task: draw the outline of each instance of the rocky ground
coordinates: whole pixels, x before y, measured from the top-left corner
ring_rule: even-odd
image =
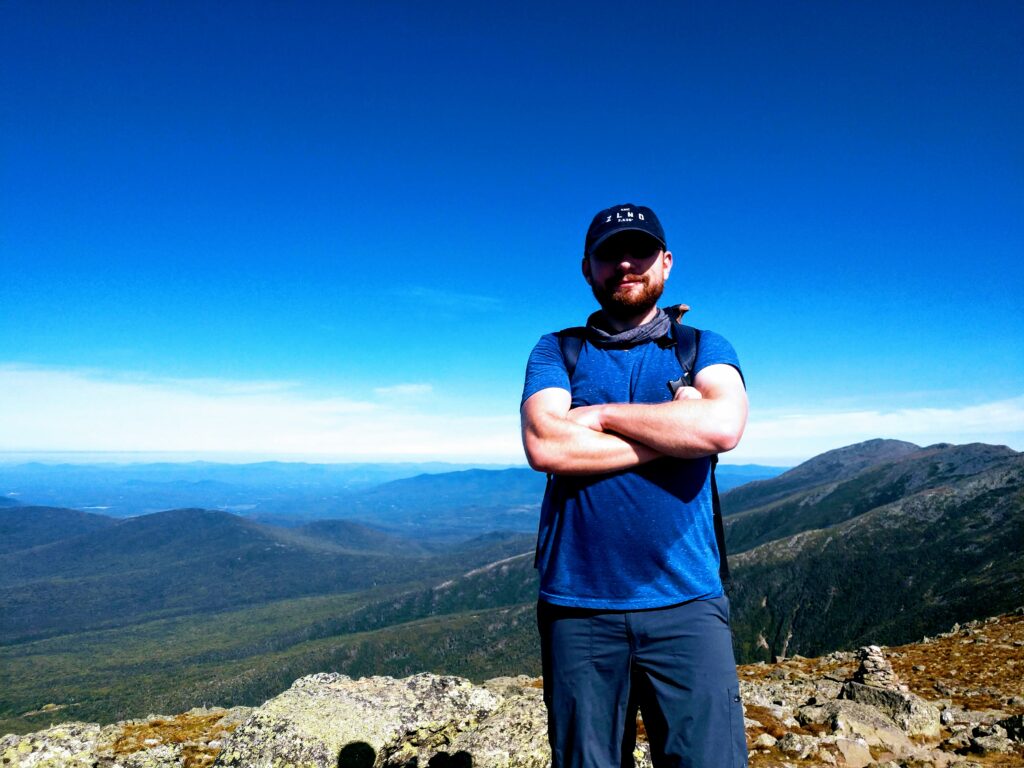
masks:
[[[303,678],[258,708],[199,709],[175,716],[156,716],[113,724],[65,723],[28,735],[9,735],[0,739],[0,765],[21,768],[198,768],[213,765],[246,768],[365,768],[391,766],[442,768],[545,768],[549,765],[544,710],[538,679],[501,677],[478,686],[460,678],[423,674],[400,680],[378,677],[358,679],[326,673]],[[869,647],[813,659],[795,657],[775,663],[740,667],[751,768],[822,766],[905,768],[941,768],[1024,767],[1024,609],[1014,614],[970,623],[919,643],[891,648]],[[636,754],[638,767],[651,765],[642,727]]]

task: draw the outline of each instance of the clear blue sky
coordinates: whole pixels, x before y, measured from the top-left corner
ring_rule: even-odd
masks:
[[[984,440],[1024,448],[1024,9],[1020,2],[772,3],[354,3],[168,2],[90,3],[8,1],[0,5],[2,144],[0,240],[0,451],[180,451],[184,455],[521,461],[516,424],[524,359],[541,333],[582,322],[594,303],[578,271],[584,232],[595,210],[624,201],[649,205],[660,215],[677,262],[664,299],[690,303],[692,323],[725,334],[739,351],[753,406],[748,438],[732,460],[788,463],[855,440],[882,435],[921,442]]]

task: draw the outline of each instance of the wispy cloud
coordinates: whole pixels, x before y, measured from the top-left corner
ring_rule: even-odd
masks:
[[[427,383],[406,382],[334,398],[307,394],[298,382],[206,379],[160,379],[149,376],[7,364],[0,366],[0,451],[179,452],[198,455],[226,453],[333,460],[444,459],[460,461],[523,462],[517,416],[513,411],[471,416],[461,401],[447,400]],[[837,447],[878,437],[901,439],[919,443],[984,441],[1024,449],[1024,396],[956,407],[754,409],[741,446],[725,458],[732,463],[753,462],[792,464]]]
[[[238,382],[204,379],[158,379],[142,376],[107,375],[101,372],[0,364],[0,451],[144,451],[263,454],[285,458],[294,455],[363,460],[428,458],[492,461],[522,461],[516,414],[482,417],[444,410],[432,396],[430,385],[413,384],[384,388],[366,397],[316,397],[304,394],[293,382]],[[403,395],[383,400],[379,395]]]
[[[830,449],[878,437],[900,439],[923,444],[942,442],[960,443],[977,441],[1008,444],[1018,450],[1024,447],[1024,395],[998,401],[961,407],[925,407],[890,409],[860,409],[817,411],[810,408],[753,412],[740,447],[729,455],[729,462],[772,460],[777,463],[799,461]]]
[[[416,398],[431,394],[434,391],[432,385],[421,383],[404,383],[385,387],[378,387],[373,390],[375,394],[381,397],[399,397]]]
[[[495,297],[445,290],[423,286],[410,286],[394,289],[394,293],[401,302],[414,306],[420,306],[436,310],[480,312],[496,311],[504,304],[500,299]]]

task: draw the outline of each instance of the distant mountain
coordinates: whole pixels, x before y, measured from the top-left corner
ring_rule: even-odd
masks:
[[[348,494],[393,480],[416,475],[465,469],[470,466],[437,462],[411,463],[312,464],[297,462],[266,462],[247,464],[227,464],[207,462],[128,464],[54,464],[31,462],[23,464],[0,464],[0,499],[10,499],[13,493],[26,504],[82,509],[122,517],[178,508],[198,507],[241,512],[261,511],[300,517],[310,510],[306,518],[339,516],[329,513],[345,505]]]
[[[304,532],[265,526],[222,512],[187,508],[122,520],[73,536],[0,555],[0,643],[86,629],[119,626],[162,617],[221,610],[297,596],[358,591],[380,585],[435,579],[521,551],[529,545],[530,537],[516,536],[497,537],[433,555],[419,554],[415,545],[388,547],[378,533],[350,524],[344,546],[317,530]],[[14,534],[24,543],[32,544],[30,531],[44,527],[34,522],[33,508],[19,510],[26,527]],[[40,515],[53,515],[53,510],[42,510]],[[361,551],[371,541],[374,548]]]

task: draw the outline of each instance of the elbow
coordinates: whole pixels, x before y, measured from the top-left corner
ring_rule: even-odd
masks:
[[[724,453],[732,450],[737,447],[743,434],[745,424],[741,421],[737,422],[726,421],[718,425],[718,428],[708,435],[708,441],[714,453]]]
[[[551,474],[558,472],[557,456],[554,452],[547,449],[545,442],[535,435],[524,431],[523,443],[526,456],[529,466],[535,471]]]

